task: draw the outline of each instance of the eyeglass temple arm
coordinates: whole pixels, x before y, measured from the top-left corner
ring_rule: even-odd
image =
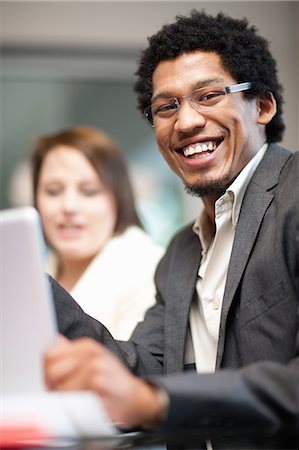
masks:
[[[238,92],[250,89],[252,87],[252,83],[250,82],[246,82],[242,83],[236,84],[226,88],[225,91],[227,93],[231,93]]]

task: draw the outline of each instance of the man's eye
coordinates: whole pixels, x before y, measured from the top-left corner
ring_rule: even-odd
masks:
[[[175,103],[170,103],[161,105],[155,107],[153,111],[154,114],[167,113],[167,112],[176,110],[177,107]]]
[[[219,97],[223,95],[223,92],[221,91],[211,91],[204,94],[200,94],[202,95],[198,96],[197,101],[202,102],[209,102],[215,100]]]

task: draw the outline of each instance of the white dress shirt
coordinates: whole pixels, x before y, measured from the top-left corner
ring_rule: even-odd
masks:
[[[202,247],[202,258],[198,273],[198,279],[196,287],[196,294],[191,307],[189,321],[196,368],[197,372],[211,372],[215,371],[216,360],[222,304],[229,262],[234,239],[235,231],[244,195],[249,182],[253,174],[268,148],[265,143],[257,153],[244,168],[222,196],[215,202],[215,226],[211,221],[204,210],[196,221],[193,228],[195,233],[198,234]]]

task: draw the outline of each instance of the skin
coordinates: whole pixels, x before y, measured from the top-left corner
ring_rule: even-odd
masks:
[[[259,149],[266,140],[265,126],[275,114],[276,106],[273,95],[248,101],[241,92],[224,97],[211,111],[199,112],[192,108],[187,100],[183,99],[179,112],[169,120],[155,123],[155,132],[160,151],[170,167],[183,181],[189,187],[196,190],[204,190],[209,193],[202,199],[208,214],[214,222],[214,204],[223,189],[231,183]],[[129,373],[112,354],[100,344],[87,339],[80,339],[65,346],[58,344],[48,351],[45,358],[45,372],[48,385],[51,389],[91,389],[100,395],[111,418],[129,426],[136,426],[157,423],[164,412],[164,406],[154,387]],[[153,100],[159,96],[178,97],[191,94],[193,90],[209,82],[215,86],[215,79],[225,87],[237,82],[222,66],[218,54],[197,51],[180,56],[173,60],[161,62],[157,67],[153,75]],[[206,143],[212,141],[217,142],[217,148],[207,156],[186,158],[182,153],[182,149],[191,144]]]
[[[132,375],[116,357],[102,345],[89,338],[81,338],[74,341],[70,341],[60,335],[57,344],[47,351],[45,355],[45,381],[49,390],[63,391],[90,390],[100,395],[104,407],[109,417],[116,423],[124,428],[131,428],[141,424],[153,424],[159,421],[160,414],[163,409],[156,391],[147,383]]]
[[[102,249],[114,233],[116,218],[116,207],[112,193],[105,188],[94,168],[84,155],[78,149],[62,146],[57,146],[46,155],[42,165],[37,190],[37,206],[41,215],[46,239],[56,253],[59,259],[59,271],[56,278],[66,289],[70,290],[92,260]]]

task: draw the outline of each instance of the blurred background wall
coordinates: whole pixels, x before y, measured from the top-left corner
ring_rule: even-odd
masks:
[[[197,215],[200,208],[200,201],[185,194],[180,182],[166,166],[156,147],[153,132],[136,109],[133,86],[140,50],[146,46],[146,38],[160,28],[162,24],[172,21],[176,14],[187,13],[193,8],[203,8],[210,13],[224,12],[236,17],[247,17],[270,42],[272,53],[277,60],[280,80],[285,90],[285,118],[287,129],[283,144],[295,151],[299,149],[299,26],[299,3],[295,1],[207,1],[111,1],[0,1],[1,57],[1,99],[0,103],[1,169],[0,193],[1,209],[28,202],[28,187],[26,183],[26,160],[31,150],[33,141],[38,134],[52,132],[62,128],[78,124],[100,127],[114,137],[127,157],[138,199],[138,206],[146,227],[158,242],[167,243],[174,231]]]

